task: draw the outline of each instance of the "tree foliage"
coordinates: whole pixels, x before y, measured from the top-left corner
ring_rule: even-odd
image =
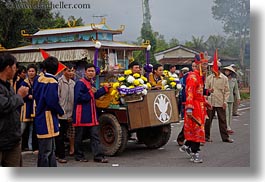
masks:
[[[213,18],[217,19],[215,20],[221,20],[224,25],[224,31],[229,34],[239,39],[239,54],[238,56],[240,60],[240,66],[244,68],[244,63],[246,43],[248,42],[250,31],[250,0],[232,0],[234,1],[226,0],[215,0],[212,9]]]
[[[20,6],[23,5],[20,0],[0,0],[0,43],[6,48],[11,48],[26,45],[30,43],[25,39],[21,36],[21,30],[25,30],[27,33],[32,34],[36,33],[40,29],[55,28],[68,27],[67,23],[63,16],[58,13],[52,13],[50,7],[49,9],[47,5],[46,8],[29,8],[31,7],[35,7],[39,4],[47,4],[50,2],[47,0],[28,0],[23,2],[28,6]],[[76,25],[83,25],[82,20],[80,17],[77,21]]]
[[[247,35],[249,34],[250,26],[250,1],[248,0],[232,0],[234,1],[226,0],[215,0],[214,3],[215,4],[212,8],[212,12],[213,16],[216,20],[221,20],[224,24],[224,31],[227,33],[232,33],[232,35],[237,36],[246,34]]]

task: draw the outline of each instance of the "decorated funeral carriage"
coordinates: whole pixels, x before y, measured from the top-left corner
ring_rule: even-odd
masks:
[[[141,75],[133,75],[126,72],[130,61],[133,57],[133,51],[138,50],[146,51],[147,70],[150,70],[149,63],[149,55],[150,45],[147,43],[139,46],[117,41],[114,41],[114,35],[121,34],[124,30],[125,26],[122,25],[119,29],[113,30],[106,25],[105,18],[98,24],[92,24],[84,26],[73,27],[54,29],[48,29],[40,30],[33,35],[24,33],[26,31],[21,31],[22,35],[31,40],[31,44],[21,47],[10,49],[4,49],[3,51],[12,53],[22,64],[36,63],[44,61],[39,49],[44,50],[53,56],[57,57],[62,63],[71,62],[75,64],[77,69],[76,76],[80,78],[84,76],[84,64],[87,62],[93,62],[97,67],[97,78],[96,82],[98,87],[105,82],[111,82],[113,86],[108,94],[98,99],[97,104],[99,116],[100,128],[100,137],[102,145],[106,155],[114,155],[120,153],[126,148],[127,142],[132,134],[136,133],[137,138],[149,148],[153,149],[161,147],[167,143],[171,134],[171,122],[178,122],[179,116],[177,107],[175,90],[150,90],[146,78]],[[130,85],[123,84],[126,80]]]

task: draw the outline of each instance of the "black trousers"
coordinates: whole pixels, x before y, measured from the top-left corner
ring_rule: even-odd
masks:
[[[75,133],[75,143],[74,145],[75,155],[76,160],[85,158],[85,156],[82,147],[82,141],[84,132],[88,132],[90,137],[90,144],[93,156],[94,156],[94,159],[102,159],[104,156],[102,148],[100,143],[99,134],[99,126],[86,127],[82,127],[82,126],[80,127],[75,127],[76,132]]]
[[[61,120],[60,118],[59,123],[60,124],[59,131],[59,135],[55,137],[55,143],[56,147],[55,154],[58,158],[63,159],[65,158],[65,144],[64,144],[66,132],[67,132],[68,125],[68,121],[66,120]]]
[[[184,142],[185,138],[184,133],[184,123],[182,129],[178,135],[177,140],[177,141]]]
[[[188,141],[187,142],[186,140],[185,145],[190,147],[193,154],[194,153],[198,153],[196,152],[200,151],[200,142]]]

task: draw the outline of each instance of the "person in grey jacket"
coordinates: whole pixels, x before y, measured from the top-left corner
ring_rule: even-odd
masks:
[[[18,167],[22,165],[21,152],[21,129],[18,108],[24,103],[23,99],[28,93],[28,87],[21,86],[18,90],[16,95],[15,92],[9,81],[13,78],[16,71],[16,58],[10,54],[6,53],[0,55],[0,117],[0,166],[7,167]]]

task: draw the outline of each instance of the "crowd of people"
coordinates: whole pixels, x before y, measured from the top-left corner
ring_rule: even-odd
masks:
[[[75,67],[71,64],[65,64],[65,68],[61,76],[57,79],[56,75],[59,63],[57,58],[51,56],[45,59],[41,65],[39,73],[36,64],[30,64],[26,67],[17,65],[17,61],[15,57],[7,53],[0,54],[0,166],[23,166],[21,154],[21,150],[29,150],[38,156],[37,167],[56,167],[58,162],[67,164],[65,143],[66,139],[69,141],[68,155],[74,156],[76,161],[83,162],[87,162],[82,146],[82,140],[85,133],[89,133],[92,153],[94,162],[107,163],[99,138],[99,125],[95,101],[98,98],[107,93],[111,85],[107,82],[102,88],[95,88],[96,66],[90,63],[86,64],[83,78],[75,78]],[[212,142],[210,133],[212,122],[216,112],[217,114],[221,138],[223,142],[234,143],[230,137],[234,132],[231,127],[232,116],[238,113],[232,109],[236,108],[240,101],[240,96],[236,77],[235,64],[225,67],[216,74],[208,74],[209,64],[207,59],[201,54],[195,56],[192,66],[192,71],[187,67],[182,68],[178,74],[175,65],[170,65],[168,74],[172,77],[176,78],[180,81],[182,88],[177,96],[178,106],[180,113],[180,118],[184,119],[184,124],[182,129],[178,136],[177,141],[180,146],[179,150],[186,153],[190,156],[190,160],[196,163],[204,162],[199,154],[200,146],[207,142]],[[164,78],[164,70],[163,65],[159,64],[152,65],[152,71],[146,75],[153,89],[157,90],[162,89],[162,82]],[[139,63],[134,60],[129,66],[133,73],[143,74]],[[222,64],[219,61],[219,70]],[[24,135],[26,128],[28,133]]]

